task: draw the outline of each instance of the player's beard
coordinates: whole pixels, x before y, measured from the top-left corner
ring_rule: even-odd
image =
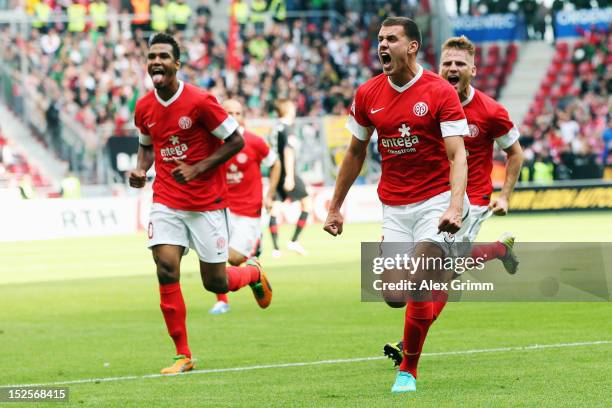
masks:
[[[467,98],[469,94],[469,88],[471,80],[471,77],[468,75],[464,76],[460,76],[460,79],[456,87],[456,89],[461,98]]]

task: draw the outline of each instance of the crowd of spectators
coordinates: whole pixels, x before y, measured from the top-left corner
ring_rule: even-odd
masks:
[[[329,12],[305,17],[278,14],[278,8],[272,9],[273,0],[267,2],[268,17],[264,26],[255,24],[249,19],[241,20],[233,52],[239,64],[239,70],[228,69],[228,33],[215,34],[210,25],[213,12],[203,0],[186,26],[172,28],[182,48],[180,77],[215,94],[220,99],[234,97],[244,102],[247,117],[264,118],[273,116],[275,100],[287,97],[297,102],[298,116],[317,116],[346,113],[357,86],[379,71],[375,37],[381,21],[389,14],[413,16],[423,28],[427,26],[426,14],[417,1],[369,2],[360,10],[347,10],[340,1],[331,9],[323,3],[295,0],[286,2],[287,9],[302,8]],[[111,135],[127,135],[133,132],[132,121],[135,101],[153,87],[145,69],[147,38],[153,31],[148,24],[136,24],[128,15],[113,15],[104,30],[91,26],[81,32],[70,32],[64,23],[54,23],[32,29],[25,39],[11,26],[0,27],[0,58],[15,77],[19,77],[25,54],[28,71],[25,94],[33,100],[38,113],[28,112],[44,121],[46,142],[65,160],[60,132],[60,117],[67,117],[95,136],[87,142],[93,147],[102,146]],[[529,169],[537,162],[555,165],[554,178],[575,177],[576,163],[612,163],[609,124],[611,64],[608,57],[612,42],[609,34],[593,33],[573,52],[576,66],[590,65],[594,69],[581,71],[578,97],[561,98],[558,103],[547,105],[534,121],[523,126],[522,133]],[[526,7],[530,1],[512,2],[497,1],[492,5],[474,1],[475,12],[484,8],[508,6]],[[533,170],[526,177],[533,179]]]
[[[225,35],[215,36],[209,26],[210,8],[202,8],[202,13],[193,18],[188,30],[174,32],[182,48],[182,67],[180,77],[198,86],[208,89],[221,99],[230,96],[241,98],[247,107],[247,116],[260,118],[272,115],[274,99],[287,97],[297,101],[299,116],[345,113],[356,87],[379,69],[375,41],[378,26],[387,13],[414,14],[415,10],[408,10],[405,2],[396,2],[400,10],[393,10],[389,3],[374,11],[363,14],[351,11],[334,18],[288,18],[283,21],[271,20],[263,30],[256,30],[252,24],[246,24],[234,46],[241,67],[237,72],[227,69],[227,41]],[[131,123],[135,101],[152,87],[145,70],[146,40],[151,31],[134,30],[129,21],[112,20],[106,33],[93,29],[80,32],[65,32],[60,25],[47,25],[44,30],[33,29],[27,39],[15,38],[8,26],[0,32],[2,43],[8,45],[0,50],[0,57],[16,73],[20,71],[22,51],[28,60],[28,88],[36,93],[47,119],[53,123],[59,112],[65,112],[86,128],[98,132],[103,140],[112,135],[125,134],[125,125]]]
[[[612,31],[586,31],[584,37],[573,45],[559,44],[558,49],[568,48],[572,51],[569,56],[572,82],[566,95],[559,95],[553,91],[551,97],[534,118],[528,117],[521,130],[521,142],[525,149],[526,163],[525,179],[539,178],[537,168],[541,168],[546,179],[555,179],[596,178],[601,177],[604,166],[612,166],[612,53]]]

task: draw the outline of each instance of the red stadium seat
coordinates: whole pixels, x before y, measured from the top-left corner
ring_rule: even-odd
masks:
[[[574,82],[574,76],[572,75],[565,75],[560,79],[559,84],[563,87],[567,87],[571,86]]]
[[[594,71],[594,69],[591,63],[585,61],[578,66],[578,71],[580,75],[586,74],[590,73]]]
[[[573,63],[566,63],[561,67],[560,74],[563,75],[574,75],[575,71],[575,67]]]
[[[557,52],[558,53],[563,54],[567,54],[569,51],[569,46],[567,42],[558,42],[555,47]]]
[[[559,66],[563,64],[566,60],[563,55],[559,54],[555,54],[553,57],[552,64],[556,66]]]

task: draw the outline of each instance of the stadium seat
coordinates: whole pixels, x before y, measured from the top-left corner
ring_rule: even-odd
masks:
[[[567,54],[569,51],[569,46],[567,42],[561,41],[559,43],[558,41],[555,47],[557,52],[558,53],[563,54]]]

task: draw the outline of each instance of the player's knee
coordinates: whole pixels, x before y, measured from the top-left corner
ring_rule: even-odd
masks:
[[[177,282],[179,279],[179,275],[178,271],[172,264],[158,260],[156,263],[157,267],[157,272],[158,280],[160,284],[167,284]]]
[[[223,294],[228,292],[228,286],[226,278],[213,278],[205,280],[203,283],[206,290],[218,294]]]
[[[390,299],[385,299],[386,304],[391,307],[394,308],[401,308],[405,307],[406,303],[405,301],[394,301]]]
[[[232,266],[238,266],[240,265],[247,260],[247,257],[241,254],[230,254],[228,261]]]

